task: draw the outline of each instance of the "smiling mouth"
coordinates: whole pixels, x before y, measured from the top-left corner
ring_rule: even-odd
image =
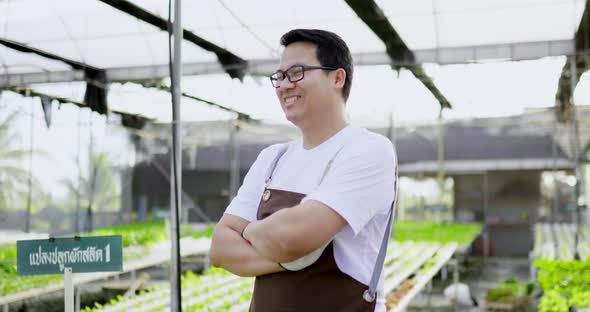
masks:
[[[291,97],[286,97],[284,100],[285,105],[288,106],[292,105],[300,99],[300,96],[289,96]]]

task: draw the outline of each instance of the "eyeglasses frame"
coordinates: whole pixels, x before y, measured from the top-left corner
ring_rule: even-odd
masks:
[[[310,70],[317,69],[329,71],[337,70],[339,68],[327,66],[314,66],[308,65],[296,64],[283,71],[284,70],[278,70],[276,71],[272,74],[270,76],[271,83],[274,88],[278,88],[280,87],[280,83],[285,79],[285,76],[287,78],[289,82],[294,83],[303,80],[305,75],[305,71]],[[296,67],[301,67],[302,69],[302,77],[294,81],[287,72]],[[277,79],[273,79],[274,74],[275,75],[279,73],[281,73],[283,77],[283,79],[279,80]],[[275,86],[274,82],[276,81],[279,85]]]

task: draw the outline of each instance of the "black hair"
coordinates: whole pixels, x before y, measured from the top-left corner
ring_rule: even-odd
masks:
[[[280,42],[282,46],[286,47],[291,44],[297,42],[308,42],[317,45],[316,56],[321,66],[326,66],[345,69],[346,74],[345,82],[342,91],[343,98],[346,102],[349,96],[352,83],[353,73],[353,65],[351,53],[347,45],[341,37],[332,32],[316,29],[295,29],[286,33],[281,37]]]

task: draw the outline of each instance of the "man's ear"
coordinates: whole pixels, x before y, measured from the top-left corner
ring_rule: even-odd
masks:
[[[334,71],[334,81],[335,87],[342,89],[344,86],[346,78],[346,71],[342,68],[338,68],[338,69]]]

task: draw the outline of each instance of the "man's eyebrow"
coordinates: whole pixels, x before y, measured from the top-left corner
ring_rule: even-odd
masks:
[[[302,63],[298,62],[293,64],[287,68],[283,70],[279,68],[274,72],[283,72],[288,70],[295,66],[305,66],[305,63]]]

